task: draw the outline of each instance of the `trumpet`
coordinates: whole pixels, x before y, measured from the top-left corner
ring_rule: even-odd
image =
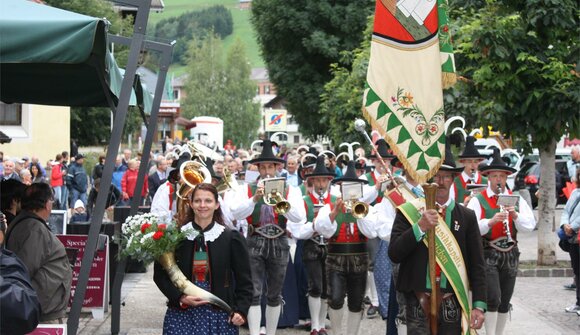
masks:
[[[286,214],[291,208],[290,203],[281,195],[285,190],[285,178],[267,178],[262,181],[262,183],[264,186],[264,202],[270,206],[274,206],[274,211],[278,214]]]
[[[349,200],[346,200],[344,203],[346,212],[351,214],[357,219],[361,219],[365,217],[368,215],[369,209],[369,205],[363,202],[353,199]]]
[[[510,213],[505,210],[504,206],[500,205],[500,211],[508,213],[508,218],[506,218],[503,222],[504,228],[506,232],[507,240],[507,244],[510,246],[514,244],[515,244],[515,242],[512,237],[509,222],[509,214]],[[499,182],[497,185],[497,195],[501,194],[501,189],[502,191],[501,185]]]
[[[291,206],[289,202],[284,199],[280,193],[281,192],[270,192],[272,193],[267,193],[264,200],[266,204],[270,206],[274,206],[274,210],[276,214],[286,214],[290,210]]]

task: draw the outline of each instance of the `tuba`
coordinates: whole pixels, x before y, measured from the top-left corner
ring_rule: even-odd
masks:
[[[212,179],[211,174],[204,164],[198,161],[188,161],[181,164],[180,171],[181,183],[176,193],[177,198],[177,220],[180,224],[184,221],[187,211],[188,204],[187,200],[195,187],[202,183],[211,183]]]

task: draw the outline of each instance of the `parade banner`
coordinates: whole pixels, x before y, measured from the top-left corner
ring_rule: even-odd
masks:
[[[444,158],[445,144],[443,100],[442,89],[453,84],[455,80],[454,63],[447,23],[446,0],[377,0],[366,85],[363,98],[363,113],[368,122],[383,135],[390,146],[410,175],[420,183],[425,182],[435,174]]]

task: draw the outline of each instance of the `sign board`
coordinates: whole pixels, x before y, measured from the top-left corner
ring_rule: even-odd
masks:
[[[29,335],[66,335],[67,333],[67,325],[65,324],[39,324],[35,330],[30,333],[27,334]]]
[[[57,235],[62,234],[62,235],[66,234],[66,227],[68,223],[68,214],[66,210],[52,210],[49,219],[46,221],[51,231],[52,232]]]
[[[109,248],[109,237],[106,235],[99,235],[97,248],[90,272],[84,300],[83,301],[83,308],[101,309],[104,313],[105,307],[108,307],[108,301],[109,270],[108,258]],[[84,253],[85,245],[88,239],[88,235],[56,235],[67,249],[78,249],[73,267],[73,276],[71,288],[71,294],[69,302],[69,308],[72,303],[81,267],[82,260]],[[93,310],[93,314],[95,318],[103,313],[97,311]]]
[[[271,132],[282,131],[287,131],[287,110],[277,110],[271,109],[273,110],[265,110],[265,131]]]

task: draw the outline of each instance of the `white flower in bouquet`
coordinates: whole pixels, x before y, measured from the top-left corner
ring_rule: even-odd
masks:
[[[136,260],[141,261],[147,265],[165,253],[174,251],[178,244],[186,237],[185,233],[181,232],[174,221],[164,223],[160,223],[158,217],[153,214],[148,213],[146,214],[138,214],[127,218],[125,222],[122,226],[123,235],[121,239],[123,249],[121,255],[124,257],[130,257]]]

